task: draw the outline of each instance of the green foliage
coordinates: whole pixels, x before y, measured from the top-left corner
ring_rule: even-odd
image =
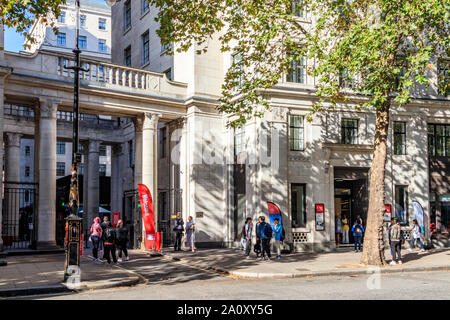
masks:
[[[236,115],[238,119],[229,125],[236,126],[255,116],[260,116],[268,104],[264,97],[264,90],[274,87],[290,69],[293,60],[299,61],[305,53],[311,62],[307,72],[317,78],[316,93],[320,101],[312,107],[313,113],[335,105],[339,101],[347,101],[350,95],[356,93],[362,97],[360,107],[380,107],[387,101],[393,101],[398,105],[407,104],[411,98],[411,89],[419,83],[427,86],[431,68],[436,68],[436,58],[449,56],[449,0],[411,0],[407,1],[389,0],[308,0],[298,1],[293,15],[291,0],[194,0],[190,1],[172,0],[150,0],[151,4],[160,9],[156,20],[161,24],[158,32],[163,44],[176,43],[178,52],[194,47],[198,54],[206,51],[208,40],[213,36],[218,37],[223,51],[241,55],[241,59],[230,67],[223,85],[223,95],[219,109],[223,112]],[[313,17],[311,21],[294,15],[300,11],[308,12],[307,17]],[[347,82],[352,82],[352,92],[342,86]]]
[[[57,34],[57,29],[55,26],[55,20],[48,18],[52,15],[56,17],[60,16],[60,10],[59,6],[66,3],[66,0],[0,0],[0,19],[5,26],[14,27],[18,33],[22,34],[29,43],[34,43],[35,39],[29,34],[29,30],[35,21],[40,21],[52,27]],[[25,45],[29,47],[29,44]]]

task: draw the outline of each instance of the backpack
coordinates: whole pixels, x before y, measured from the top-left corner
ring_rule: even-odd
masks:
[[[264,231],[263,231],[265,236],[268,238],[272,238],[272,236],[273,230],[271,225],[267,223],[266,223],[264,227]]]
[[[363,231],[362,233],[362,229],[360,225],[358,225],[360,224],[356,225],[354,231],[355,229],[355,234],[358,235],[362,235]]]
[[[115,230],[111,227],[107,227],[105,230],[105,240],[109,242],[113,242],[115,239]]]

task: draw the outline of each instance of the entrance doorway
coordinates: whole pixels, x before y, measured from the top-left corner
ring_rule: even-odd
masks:
[[[351,229],[358,216],[362,217],[364,229],[366,226],[368,203],[368,168],[335,168],[334,179],[335,220],[347,218],[349,227],[349,243],[354,243],[353,235]],[[340,246],[343,242],[343,238],[341,233],[338,244]]]

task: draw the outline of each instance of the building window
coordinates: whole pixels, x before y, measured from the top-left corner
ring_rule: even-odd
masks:
[[[306,226],[307,217],[306,208],[306,184],[291,184],[291,212],[292,226],[293,228],[304,227]]]
[[[101,145],[99,148],[99,156],[106,156],[107,154],[107,147],[105,145]]]
[[[57,162],[56,167],[56,175],[59,176],[65,176],[65,163],[63,162]]]
[[[235,128],[235,156],[237,156],[241,153],[245,151],[245,129],[243,125],[241,127]]]
[[[172,80],[172,75],[171,68],[170,68],[164,72],[165,75],[168,80]]]
[[[408,212],[408,197],[407,186],[397,186],[396,184],[395,189],[395,216],[400,224],[407,224]]]
[[[339,77],[339,85],[344,88],[348,88],[350,89],[354,88],[356,84],[354,76],[347,71],[349,70],[346,70],[342,71]]]
[[[237,76],[236,80],[237,84],[235,87],[235,91],[242,88],[243,83],[244,79],[242,61],[242,55],[239,53],[232,55],[233,63],[233,72],[237,72]]]
[[[164,158],[166,157],[166,153],[167,135],[167,128],[161,128],[160,131],[160,158]]]
[[[290,150],[293,151],[300,151],[304,150],[304,118],[301,116],[290,116],[290,129],[289,134]]]
[[[406,123],[404,122],[394,122],[394,154],[397,155],[405,155],[406,153]]]
[[[124,51],[124,65],[127,66],[131,66],[131,46],[127,47]]]
[[[99,18],[98,21],[98,29],[101,30],[106,30],[106,19],[102,18]]]
[[[24,196],[24,200],[25,202],[29,202],[30,200],[30,192],[29,190],[25,190]]]
[[[450,157],[450,125],[445,125],[430,124],[428,127],[428,145],[429,155],[431,156],[446,157]]]
[[[80,15],[80,27],[86,27],[86,15]]]
[[[82,163],[80,163],[78,169],[78,175],[83,175],[84,173],[84,164]]]
[[[29,177],[30,175],[30,167],[29,166],[25,166],[25,177]]]
[[[131,27],[131,1],[129,1],[124,4],[124,30],[126,30]]]
[[[78,151],[79,153],[83,153],[84,151],[84,146],[81,144],[79,144],[78,147]]]
[[[128,142],[128,161],[129,167],[133,167],[134,166],[133,163],[133,141],[131,140],[129,141]]]
[[[79,48],[84,49],[88,48],[87,47],[87,37],[85,36],[79,36],[79,38],[78,42]]]
[[[291,11],[292,15],[299,17],[305,17],[305,12],[302,6],[302,0],[294,0],[292,1],[291,2]]]
[[[300,60],[301,61],[295,60],[294,59],[291,63],[291,69],[287,76],[287,82],[300,83],[305,84],[307,80],[307,75],[306,71],[307,65],[307,61],[306,56],[302,56]]]
[[[60,15],[58,17],[58,22],[61,23],[65,24],[66,13],[63,11],[61,11]]]
[[[104,177],[106,176],[106,164],[100,164],[99,167],[99,176]]]
[[[149,10],[149,0],[141,0],[141,13],[143,14]]]
[[[25,156],[30,156],[31,152],[31,150],[30,146],[25,146]]]
[[[57,142],[57,154],[61,154],[61,155],[65,154],[65,142]]]
[[[99,39],[98,42],[98,50],[101,52],[105,52],[107,51],[106,40],[102,39]]]
[[[161,216],[162,217],[168,217],[168,198],[168,192],[159,192],[158,202],[159,204],[159,213]]]
[[[149,61],[149,32],[147,31],[141,36],[142,42],[142,63],[143,65],[148,63]]]
[[[57,45],[62,46],[66,46],[66,33],[58,33],[57,38]]]
[[[342,127],[341,125],[342,138],[341,142],[344,144],[357,144],[358,142],[358,120],[354,119],[342,119]]]

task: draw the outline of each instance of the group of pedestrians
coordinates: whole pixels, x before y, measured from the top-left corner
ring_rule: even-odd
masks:
[[[93,245],[93,261],[100,262],[106,261],[111,265],[111,259],[114,263],[123,262],[122,257],[122,252],[126,261],[130,260],[129,259],[127,248],[128,238],[128,230],[124,225],[122,220],[119,220],[115,229],[107,216],[103,216],[103,221],[100,225],[100,217],[95,217],[93,223],[90,229],[90,239]],[[101,242],[103,245],[103,259],[98,259],[98,253]],[[118,252],[119,260],[116,256],[116,249]]]
[[[191,215],[188,217],[188,221],[185,226],[180,212],[178,212],[175,219],[175,224],[173,230],[175,233],[175,240],[174,251],[182,251],[181,248],[183,232],[186,231],[186,247],[188,247],[190,251],[195,252],[195,247],[194,243],[195,239],[195,224]]]
[[[401,225],[395,216],[391,221],[390,225],[388,229],[388,239],[391,250],[392,259],[390,263],[392,265],[398,264],[402,264],[401,248],[405,241],[404,231],[401,229]],[[410,228],[411,234],[411,238],[410,247],[407,251],[412,251],[415,247],[416,242],[420,247],[420,252],[425,252],[424,246],[421,240],[422,232],[417,220],[414,218],[412,227]]]
[[[284,239],[283,234],[283,229],[278,218],[274,218],[274,225],[265,222],[265,216],[260,216],[256,225],[256,241],[254,247],[254,251],[258,259],[261,255],[261,260],[271,260],[271,246],[270,246],[272,238],[274,238],[274,245],[277,252],[276,259],[281,259],[281,244]],[[248,217],[242,229],[242,240],[241,242],[245,251],[246,258],[250,260],[250,255],[252,243],[253,227],[252,219]]]

